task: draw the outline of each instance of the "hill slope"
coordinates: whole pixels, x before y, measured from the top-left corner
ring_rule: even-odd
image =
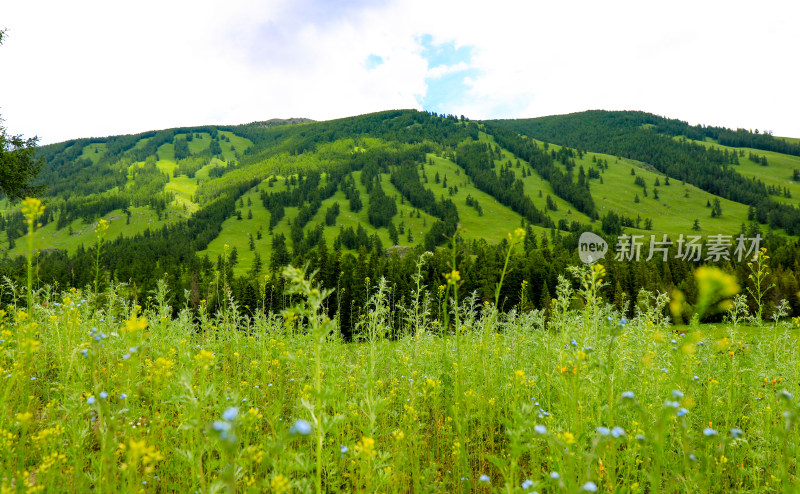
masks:
[[[335,251],[384,251],[392,246],[435,248],[460,227],[463,239],[499,242],[520,225],[542,238],[555,232],[576,233],[590,229],[607,233],[666,233],[674,237],[699,227],[703,234],[737,234],[750,219],[792,235],[800,234],[800,185],[790,176],[800,165],[800,151],[794,142],[740,131],[700,127],[639,112],[591,112],[534,119],[475,122],[414,111],[390,111],[324,122],[302,119],[276,120],[237,126],[209,126],[152,131],[134,135],[74,140],[42,147],[38,152],[45,165],[40,179],[48,186],[44,224],[37,234],[41,249],[65,251],[62,256],[78,255],[97,241],[93,228],[101,217],[111,223],[108,248],[124,250],[150,244],[152,261],[111,267],[112,276],[128,280],[173,262],[182,265],[226,260],[234,252],[232,275],[255,274],[302,257],[323,245]],[[9,259],[23,253],[18,237],[24,232],[18,206],[4,203],[2,250]]]

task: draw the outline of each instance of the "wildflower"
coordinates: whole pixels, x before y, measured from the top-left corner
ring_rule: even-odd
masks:
[[[625,436],[625,431],[622,427],[616,426],[611,429],[611,433],[612,437],[617,438],[619,438]]]
[[[310,424],[306,421],[298,418],[290,428],[289,433],[292,435],[299,435],[306,436],[310,434],[312,429]]]
[[[445,273],[445,277],[447,281],[447,285],[457,285],[460,280],[461,280],[460,276],[460,272],[454,269],[449,273]]]
[[[131,355],[128,353],[127,353],[122,356],[122,357],[125,361],[126,360],[130,359]]]
[[[121,393],[123,394],[120,394],[119,398],[124,400],[125,399],[129,396],[125,393]]]
[[[81,352],[82,356],[84,357],[88,357],[88,350],[86,349],[82,349]]]
[[[215,355],[207,350],[201,349],[199,353],[195,355],[195,359],[198,365],[198,366],[202,366],[207,371],[213,363],[215,359]]]
[[[623,318],[620,319],[619,324],[624,326],[625,325],[628,323],[627,319],[623,317]]]
[[[626,391],[622,393],[621,396],[624,399],[634,399],[635,397],[634,393],[631,391]]]
[[[736,428],[732,428],[730,432],[731,433],[731,437],[735,439],[739,438],[743,435],[743,431],[739,429]]]
[[[636,439],[640,441],[644,441],[646,440],[646,436],[642,434],[637,434],[636,437]]]
[[[534,427],[534,430],[537,434],[542,435],[543,435],[547,433],[547,429],[546,426],[539,424]]]
[[[349,451],[348,450],[347,446],[343,445],[340,448],[340,452],[341,454],[345,454]]]
[[[604,437],[609,435],[610,434],[610,430],[606,427],[602,426],[596,428],[596,431],[599,435],[604,436]]]
[[[521,483],[522,489],[527,489],[533,486],[534,482],[528,479],[527,479]]]
[[[485,474],[482,474],[479,478],[480,481],[483,482],[490,482],[490,480],[491,480],[489,476]]]
[[[678,409],[677,414],[678,417],[682,417],[689,413],[687,409],[682,407]]]
[[[102,399],[106,399],[108,397],[108,393],[104,391],[103,391],[99,393],[99,397]]]
[[[87,399],[87,403],[90,405],[94,404],[96,400],[94,396],[89,396]]]
[[[228,422],[222,421],[214,421],[212,425],[212,427],[215,431],[220,432],[226,432],[230,430],[232,425]]]
[[[19,424],[23,426],[25,426],[29,425],[32,421],[33,417],[32,413],[28,412],[22,412],[24,413],[20,413],[16,414],[16,419]]]
[[[222,416],[223,419],[230,422],[234,420],[238,414],[238,410],[239,411],[237,407],[231,407],[227,409],[226,409]]]
[[[270,480],[270,485],[272,492],[279,494],[289,492],[291,485],[289,479],[282,475],[277,475]]]
[[[554,471],[550,473],[550,478],[554,480],[556,480],[560,479],[560,474],[557,472]]]
[[[597,492],[598,489],[595,483],[591,481],[588,481],[582,486],[582,490],[588,492]]]
[[[674,398],[679,399],[684,397],[684,394],[679,390],[673,390],[671,393]]]
[[[365,456],[369,459],[374,457],[377,455],[377,451],[375,449],[375,443],[374,439],[362,435],[362,440],[357,443],[355,448],[357,454]]]
[[[148,326],[148,321],[144,318],[140,318],[136,315],[134,315],[125,322],[125,331],[132,333],[143,330]]]
[[[710,427],[706,427],[708,428],[703,429],[703,432],[704,436],[709,437],[715,436],[717,435],[717,431]]]

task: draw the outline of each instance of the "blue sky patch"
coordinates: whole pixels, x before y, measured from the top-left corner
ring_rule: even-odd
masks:
[[[366,59],[364,63],[365,69],[371,70],[375,68],[384,63],[383,59],[379,56],[374,54],[370,54]]]
[[[425,94],[418,98],[418,103],[426,110],[441,113],[453,113],[460,104],[464,102],[469,87],[465,82],[465,78],[475,78],[479,73],[478,69],[470,68],[473,46],[466,46],[456,47],[454,41],[435,44],[430,34],[426,34],[417,39],[423,49],[422,55],[428,62],[428,69],[441,68],[443,73],[440,75],[426,78],[427,90]],[[464,65],[460,68],[451,69],[460,64]]]

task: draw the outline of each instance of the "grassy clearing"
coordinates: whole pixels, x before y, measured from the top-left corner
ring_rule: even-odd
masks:
[[[158,229],[165,225],[185,217],[188,213],[177,207],[168,208],[162,216],[162,220],[158,220],[156,213],[150,207],[130,207],[131,215],[130,224],[126,223],[126,214],[121,210],[114,210],[103,216],[110,226],[105,238],[112,240],[124,234],[127,238],[143,232],[148,228],[152,230]],[[36,243],[47,249],[58,249],[73,253],[81,244],[87,247],[95,244],[96,238],[94,231],[97,221],[87,223],[80,219],[57,231],[55,221],[49,223],[35,232]],[[17,239],[14,249],[8,250],[7,235],[4,231],[2,235],[3,254],[12,257],[24,254],[24,238]]]
[[[745,150],[745,156],[739,158],[741,164],[733,168],[739,173],[747,177],[751,177],[761,181],[768,186],[777,186],[782,189],[787,187],[793,197],[790,198],[775,195],[771,196],[776,201],[794,205],[800,205],[800,182],[792,181],[793,170],[800,169],[800,157],[773,152],[749,148],[738,148],[723,146],[713,142],[692,141],[703,145],[733,152],[741,150]],[[752,161],[748,157],[751,152],[757,156],[766,156],[768,163],[766,167]]]
[[[163,284],[140,308],[125,299],[125,286],[107,290],[100,298],[86,291],[39,292],[30,313],[14,302],[4,312],[0,345],[0,482],[3,488],[69,492],[103,491],[214,492],[364,491],[371,492],[581,492],[730,492],[783,492],[796,490],[800,409],[793,395],[800,375],[799,321],[753,327],[731,325],[671,327],[662,316],[666,299],[645,298],[635,319],[628,321],[585,291],[576,295],[565,281],[548,320],[538,311],[504,314],[470,300],[455,311],[421,286],[419,295],[449,315],[451,326],[429,318],[425,303],[390,308],[389,289],[378,280],[357,332],[359,342],[347,343],[338,338],[335,323],[317,314],[322,298],[296,271],[288,274],[298,304],[283,316],[257,313],[250,318],[230,307],[214,315],[183,308]],[[577,297],[588,302],[583,310],[568,310]]]
[[[102,157],[105,152],[107,147],[106,143],[94,143],[85,146],[79,159],[89,159],[94,165]]]
[[[490,242],[498,242],[510,231],[521,225],[522,216],[500,203],[493,197],[474,187],[463,169],[451,161],[440,157],[429,155],[429,159],[433,160],[432,166],[426,162],[424,168],[429,181],[425,186],[437,195],[452,199],[457,206],[464,237],[478,239],[483,238]],[[467,206],[466,201],[467,196],[471,196],[478,201],[484,213],[481,217],[474,208]],[[448,188],[454,186],[458,187],[458,191],[452,197],[448,193],[448,189],[442,186],[445,176],[448,181]],[[547,233],[549,229],[533,226],[534,231],[538,234]],[[440,175],[441,183],[435,183],[436,172]]]

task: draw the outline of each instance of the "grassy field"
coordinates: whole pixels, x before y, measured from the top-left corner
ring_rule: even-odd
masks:
[[[353,343],[337,337],[336,322],[317,315],[322,295],[303,282],[300,271],[286,272],[299,304],[281,316],[256,313],[252,320],[230,308],[215,314],[170,308],[168,287],[163,285],[139,307],[124,298],[125,291],[40,293],[29,309],[21,299],[4,308],[0,341],[0,485],[4,492],[132,492],[459,492],[792,492],[800,488],[797,475],[800,409],[794,396],[800,372],[799,320],[755,326],[733,323],[673,327],[663,318],[665,299],[650,299],[630,321],[590,296],[564,289],[547,321],[540,312],[499,314],[491,306],[448,308],[450,325],[429,318],[418,304],[393,308],[406,316],[391,316],[387,293],[378,280]],[[567,308],[583,296],[587,308],[574,312]],[[421,286],[420,295],[444,301]]]
[[[737,172],[747,177],[751,177],[761,181],[768,186],[777,186],[782,189],[787,187],[793,197],[790,198],[775,195],[772,196],[776,201],[794,205],[800,205],[800,182],[792,181],[793,170],[800,169],[800,157],[749,148],[736,148],[720,145],[714,142],[707,142],[693,141],[708,147],[714,147],[731,152],[737,150],[744,150],[745,156],[740,158],[740,165],[734,168]],[[754,162],[748,158],[750,153],[767,158],[768,166],[763,166]]]
[[[643,228],[646,217],[653,221],[653,230],[648,232],[634,228],[625,229],[631,233],[642,234],[668,234],[671,239],[683,235],[697,234],[704,235],[739,233],[742,224],[747,222],[747,206],[719,197],[723,214],[718,217],[710,217],[711,209],[707,204],[712,203],[717,196],[675,179],[670,179],[670,185],[665,185],[665,176],[635,160],[598,153],[584,153],[582,158],[575,157],[576,170],[582,165],[586,171],[598,165],[591,159],[608,161],[609,169],[601,171],[602,183],[597,179],[590,180],[590,190],[601,217],[611,210],[634,219],[641,216]],[[634,183],[637,175],[644,180],[648,195],[644,196],[644,188]],[[697,233],[692,229],[696,218],[699,222],[701,230]],[[550,149],[559,150],[560,146],[550,144]],[[658,189],[658,199],[654,197],[653,189]],[[655,187],[656,178],[661,185]],[[634,201],[638,194],[639,202]],[[632,168],[636,176],[631,175]],[[545,143],[537,141],[540,146]]]
[[[113,239],[122,234],[129,237],[142,232],[149,228],[154,230],[187,216],[187,212],[178,207],[172,207],[167,210],[159,222],[156,212],[148,207],[131,207],[131,220],[127,223],[126,214],[121,210],[115,210],[102,217],[109,223],[109,229],[106,233],[106,239]],[[98,222],[85,223],[82,219],[77,219],[58,231],[54,220],[35,232],[37,244],[42,245],[44,249],[58,249],[73,253],[81,244],[86,247],[93,246],[96,242],[96,235],[94,230]],[[0,237],[3,247],[2,252],[10,257],[23,255],[25,250],[23,239],[17,239],[14,249],[8,250],[7,233],[3,232]]]

